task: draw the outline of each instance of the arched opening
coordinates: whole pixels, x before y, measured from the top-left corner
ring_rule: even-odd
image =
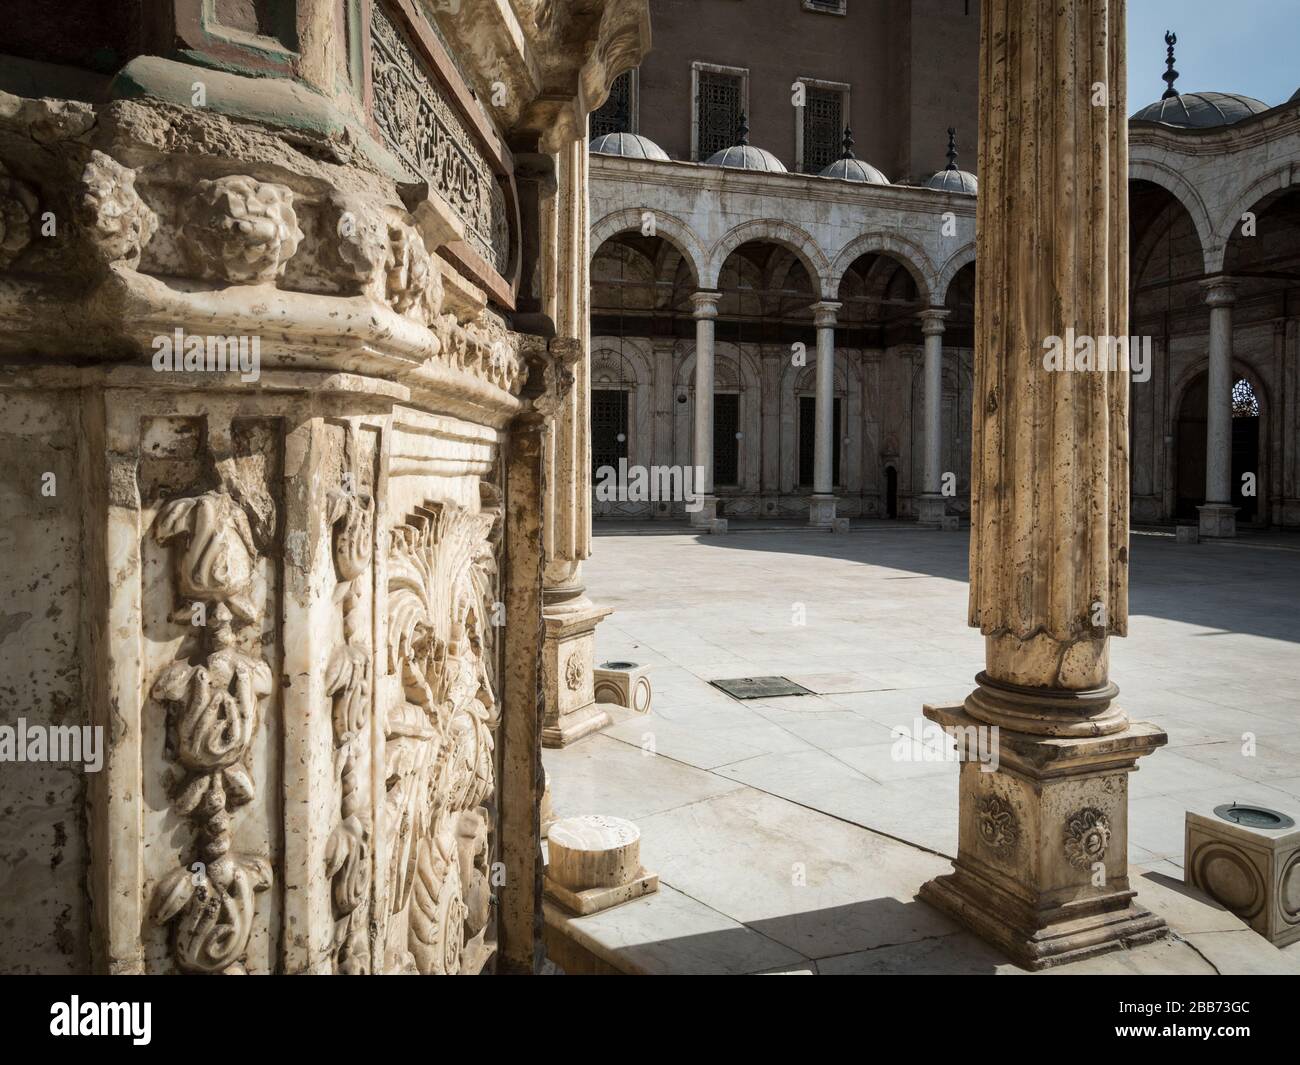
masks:
[[[1180,520],[1196,521],[1198,506],[1205,502],[1206,480],[1206,416],[1208,397],[1208,375],[1203,372],[1196,376],[1184,391],[1179,408],[1176,433],[1177,472],[1175,517]],[[1258,522],[1261,518],[1260,438],[1261,404],[1253,386],[1246,378],[1238,376],[1232,388],[1232,422],[1231,451],[1233,496],[1231,502],[1237,509],[1237,522]]]
[[[888,464],[885,468],[885,516],[890,519],[896,519],[898,515],[898,476],[896,467]]]

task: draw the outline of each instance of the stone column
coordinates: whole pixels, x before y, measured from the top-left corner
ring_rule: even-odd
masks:
[[[1231,408],[1233,325],[1233,309],[1236,299],[1236,282],[1229,278],[1218,277],[1203,281],[1210,313],[1206,434],[1206,503],[1198,508],[1200,535],[1211,537],[1234,537],[1236,529],[1236,508],[1232,504],[1232,412]]]
[[[820,527],[832,527],[836,516],[836,506],[833,481],[833,448],[839,445],[833,438],[835,331],[837,312],[841,305],[837,302],[823,301],[813,305],[817,338],[815,414],[814,489],[810,502],[809,524]]]
[[[720,293],[711,291],[701,291],[692,295],[696,325],[695,404],[693,461],[697,476],[694,490],[699,497],[696,501],[698,508],[690,513],[691,525],[707,526],[717,518],[717,500],[713,493],[714,487],[713,453],[714,325]]]
[[[941,490],[942,406],[942,348],[945,319],[950,312],[939,308],[929,308],[919,313],[924,341],[924,463],[923,490],[918,502],[918,521],[925,523],[940,523],[944,517],[945,505]]]
[[[980,178],[973,446],[970,622],[986,636],[986,667],[963,706],[925,706],[925,714],[953,734],[962,753],[958,853],[953,873],[924,884],[920,896],[1006,951],[1016,963],[1034,969],[1161,937],[1165,924],[1136,904],[1127,869],[1127,778],[1139,758],[1167,741],[1162,729],[1131,721],[1114,702],[1118,690],[1108,676],[1108,638],[1127,634],[1128,371],[1048,372],[1040,356],[1047,338],[1074,332],[1096,338],[1127,335],[1127,151],[1123,0],[985,0],[981,7]],[[1110,88],[1104,108],[1091,103],[1098,82]]]
[[[573,368],[575,380],[556,415],[548,441],[544,540],[546,557],[543,600],[545,624],[543,671],[547,697],[542,742],[547,747],[562,747],[611,723],[609,714],[596,703],[594,691],[595,628],[612,610],[595,604],[587,597],[581,563],[589,556],[591,531],[590,340],[587,186],[588,164],[586,140],[578,139],[563,147],[556,158],[557,192],[550,213],[555,261],[552,298],[557,333],[581,353]]]

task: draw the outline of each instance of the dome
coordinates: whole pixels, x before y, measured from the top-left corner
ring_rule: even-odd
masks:
[[[853,142],[851,129],[845,128],[843,140],[843,154],[819,172],[819,176],[858,183],[877,184],[889,184],[888,179],[876,168],[856,158],[852,150]]]
[[[1167,30],[1164,39],[1167,46],[1165,63],[1167,69],[1161,76],[1168,86],[1160,99],[1136,112],[1132,117],[1132,121],[1148,121],[1180,128],[1204,129],[1228,126],[1269,109],[1269,104],[1241,94],[1212,92],[1196,93],[1180,93],[1173,87],[1180,74],[1175,68],[1176,34]]]
[[[779,173],[786,173],[786,168],[771,152],[747,144],[729,146],[709,157],[705,164],[723,167]]]
[[[1165,97],[1143,108],[1132,116],[1133,121],[1150,121],[1181,128],[1210,128],[1231,125],[1269,109],[1269,104],[1244,95],[1232,93],[1205,92],[1178,94]]]
[[[748,144],[749,127],[745,116],[742,112],[740,116],[736,143],[713,154],[705,162],[709,165],[763,172],[782,173],[787,172],[785,166],[772,153]]]
[[[665,151],[648,138],[640,135],[623,132],[601,134],[590,141],[589,150],[595,153],[628,158],[661,161],[668,161],[669,157]]]
[[[1300,101],[1300,89],[1297,89],[1295,93],[1289,98],[1288,103]]]
[[[970,172],[959,169],[957,163],[956,131],[954,127],[948,127],[947,167],[935,173],[925,181],[922,187],[945,192],[975,195],[978,191],[978,182],[976,176]]]

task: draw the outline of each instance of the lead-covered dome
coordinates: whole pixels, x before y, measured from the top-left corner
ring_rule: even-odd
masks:
[[[937,172],[925,181],[923,187],[951,193],[978,194],[978,181],[974,174],[960,169],[957,165],[956,127],[948,127],[947,165],[945,169]]]
[[[749,128],[744,114],[741,114],[737,135],[737,143],[714,153],[705,161],[707,165],[763,172],[782,173],[787,172],[785,166],[771,153],[748,143]]]
[[[1180,73],[1175,69],[1175,47],[1177,35],[1168,30],[1164,37],[1167,47],[1166,70],[1162,77],[1168,87],[1160,99],[1136,112],[1131,120],[1160,123],[1177,128],[1202,129],[1228,126],[1270,109],[1269,105],[1257,99],[1240,94],[1213,92],[1180,93],[1173,87]]]
[[[661,161],[668,161],[669,157],[665,151],[647,137],[625,132],[601,134],[590,141],[589,150],[594,153],[628,158]]]
[[[888,180],[879,170],[856,157],[852,148],[854,142],[851,129],[845,127],[843,139],[843,151],[841,156],[819,172],[819,176],[859,183],[876,184],[889,184]]]

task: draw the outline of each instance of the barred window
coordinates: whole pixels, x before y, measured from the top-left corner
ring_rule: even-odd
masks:
[[[803,0],[803,7],[807,10],[842,15],[846,14],[847,0]]]
[[[808,173],[818,173],[840,156],[844,122],[843,117],[843,94],[838,90],[806,86],[805,105],[803,111],[803,140],[802,169]]]
[[[590,116],[590,134],[592,138],[611,133],[632,132],[632,71],[629,70],[616,78],[610,89],[609,96],[603,105]]]
[[[738,75],[701,70],[698,74],[698,93],[696,103],[697,127],[697,161],[707,160],[711,155],[734,144],[742,110],[743,79]]]
[[[593,481],[597,480],[597,474],[601,467],[608,466],[618,470],[619,460],[628,458],[628,392],[616,389],[594,389],[591,393],[591,444]]]

